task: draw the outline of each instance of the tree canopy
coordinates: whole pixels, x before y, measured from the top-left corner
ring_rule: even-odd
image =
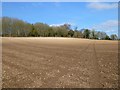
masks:
[[[117,40],[118,38],[119,37],[115,34],[113,34],[109,37],[105,32],[96,31],[93,29],[94,30],[84,29],[78,30],[78,29],[77,25],[74,30],[72,29],[70,24],[66,24],[68,23],[58,26],[51,26],[45,23],[37,22],[35,24],[31,24],[22,20],[16,19],[18,18],[2,17],[2,33],[1,33],[3,37],[66,37],[83,38],[92,39],[109,40]]]

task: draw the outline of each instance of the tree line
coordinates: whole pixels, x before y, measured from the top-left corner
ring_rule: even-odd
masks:
[[[4,37],[67,37],[82,38],[93,39],[108,40],[117,40],[118,38],[119,37],[115,34],[113,34],[109,36],[104,32],[97,31],[93,30],[85,29],[78,30],[76,26],[74,29],[72,29],[70,24],[66,24],[58,26],[49,26],[49,25],[44,23],[38,22],[34,24],[31,24],[22,20],[16,19],[18,18],[2,17],[2,31],[1,35]]]

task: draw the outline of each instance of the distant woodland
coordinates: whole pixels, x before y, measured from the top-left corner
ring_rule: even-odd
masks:
[[[59,26],[49,26],[49,25],[44,23],[38,22],[34,24],[31,24],[22,20],[16,19],[18,18],[2,17],[2,31],[1,35],[4,37],[66,37],[83,38],[91,39],[108,40],[117,40],[118,38],[119,37],[115,34],[113,34],[109,36],[104,32],[96,31],[93,29],[94,30],[84,29],[78,30],[78,27],[76,27],[73,29],[72,30],[71,25],[66,23],[66,24]]]

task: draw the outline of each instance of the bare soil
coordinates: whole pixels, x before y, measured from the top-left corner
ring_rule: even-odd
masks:
[[[6,37],[2,38],[2,83],[3,83],[2,87],[5,88],[117,88],[118,86],[118,42],[116,41],[93,40],[82,39],[72,38],[34,38],[28,37],[30,38],[25,38],[21,37],[17,38]]]

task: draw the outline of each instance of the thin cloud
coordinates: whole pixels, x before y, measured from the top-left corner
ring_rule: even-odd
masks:
[[[109,27],[109,28],[118,26],[118,21],[116,20],[109,20],[107,21],[102,23],[101,26],[105,27]]]
[[[53,25],[55,27],[60,26],[65,24],[69,24],[73,26],[76,24],[72,23],[60,23],[58,24],[52,24],[48,25],[52,27]]]
[[[94,3],[90,3],[86,6],[89,8],[91,8],[100,10],[107,9],[113,9],[118,7],[118,3],[104,3],[96,2],[92,2]]]
[[[97,25],[93,25],[91,28],[99,31],[110,32],[117,33],[118,32],[117,27],[118,29],[118,21],[116,20],[109,20],[107,21],[106,21]]]
[[[48,25],[52,27],[53,25],[55,27],[60,26],[65,24],[63,23],[59,24],[52,24]]]

